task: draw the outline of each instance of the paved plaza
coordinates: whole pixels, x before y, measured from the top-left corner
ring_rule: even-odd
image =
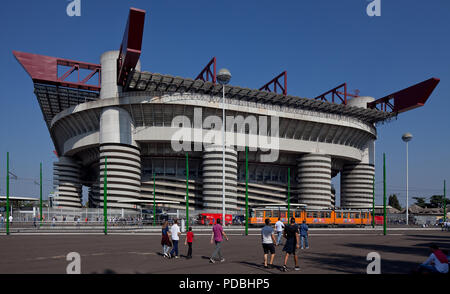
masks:
[[[0,236],[0,274],[65,274],[67,265],[66,257],[69,252],[78,252],[81,256],[81,273],[86,274],[98,273],[141,274],[281,274],[279,266],[282,265],[282,246],[277,247],[277,255],[274,262],[277,267],[268,270],[263,267],[263,254],[258,231],[251,230],[251,236],[243,236],[241,232],[229,231],[230,241],[223,244],[223,253],[226,259],[224,263],[209,264],[208,259],[214,248],[210,243],[210,233],[202,231],[198,232],[195,238],[193,259],[188,260],[183,257],[187,251],[183,237],[179,247],[182,258],[166,260],[161,255],[160,237],[158,233],[112,233],[107,236],[96,233],[33,233],[14,234],[10,236]],[[298,251],[300,259],[300,272],[293,271],[293,259],[288,260],[289,274],[364,274],[369,263],[366,259],[369,252],[378,252],[381,256],[381,271],[385,274],[401,274],[406,273],[425,260],[429,254],[428,247],[431,243],[436,243],[446,249],[450,249],[450,233],[437,230],[399,230],[389,231],[387,236],[382,236],[382,231],[362,230],[312,230],[310,237],[310,249]]]

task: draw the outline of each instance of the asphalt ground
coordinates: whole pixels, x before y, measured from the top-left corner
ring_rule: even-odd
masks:
[[[0,236],[0,274],[65,274],[69,262],[65,259],[70,252],[78,252],[81,256],[81,274],[102,274],[107,273],[130,274],[283,274],[280,270],[283,260],[282,246],[278,246],[273,269],[264,269],[263,264],[263,252],[258,231],[252,231],[250,236],[243,236],[241,232],[229,231],[229,241],[223,243],[222,252],[227,261],[210,265],[209,258],[215,247],[210,244],[210,234],[206,232],[198,232],[195,237],[193,248],[193,258],[188,260],[183,257],[187,252],[183,235],[179,246],[181,258],[168,260],[161,256],[160,234],[156,233],[119,233],[106,236],[99,234],[43,234],[39,233],[29,234],[13,234],[9,236]],[[450,232],[423,229],[403,231],[399,229],[390,231],[387,236],[383,236],[382,231],[360,230],[313,230],[310,234],[310,250],[298,250],[300,271],[293,271],[294,262],[291,256],[288,262],[289,271],[285,274],[365,274],[368,265],[367,256],[370,252],[377,252],[381,257],[381,273],[386,274],[407,274],[429,256],[429,245],[434,242],[446,250],[450,249]]]

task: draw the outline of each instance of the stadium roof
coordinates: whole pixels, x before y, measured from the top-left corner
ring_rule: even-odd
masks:
[[[99,94],[96,92],[74,89],[66,88],[43,84],[35,83],[35,88],[34,92],[37,98],[42,111],[44,116],[44,119],[48,127],[50,127],[53,118],[59,113],[66,109],[79,104],[87,102],[96,100],[99,98]]]
[[[280,94],[235,86],[226,86],[225,93],[227,98],[269,104],[329,113],[340,114],[356,118],[369,123],[375,123],[396,117],[397,114],[393,112],[386,112],[375,109],[366,109],[312,99]],[[168,75],[164,75],[156,73],[133,71],[130,75],[126,86],[125,91],[138,91],[147,92],[151,95],[161,95],[173,93],[181,93],[186,92],[220,96],[222,95],[222,86],[218,84]],[[82,89],[69,88],[62,86],[34,82],[34,92],[37,98],[43,114],[45,122],[49,128],[54,117],[59,113],[68,108],[87,102],[94,101],[99,99],[99,92]]]
[[[396,116],[397,113],[380,111],[375,109],[368,109],[310,99],[247,88],[243,88],[236,86],[225,86],[225,94],[227,98],[283,106],[344,115],[350,116],[370,123],[374,123],[390,119]],[[197,93],[218,96],[222,96],[222,85],[211,82],[160,74],[156,73],[133,71],[129,76],[126,87],[126,91],[143,91],[151,93],[155,95],[164,95],[165,93],[186,92]]]

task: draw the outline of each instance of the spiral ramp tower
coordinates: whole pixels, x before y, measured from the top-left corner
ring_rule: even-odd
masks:
[[[223,165],[223,146],[209,146],[204,149],[203,158],[203,204],[206,212],[217,213],[221,213],[223,206],[223,185],[225,185],[225,194],[226,200],[225,205],[226,211],[237,211],[237,206],[236,202],[237,200],[237,151],[233,148],[229,146],[226,146],[225,151],[225,182],[223,182],[223,175],[222,171]]]
[[[82,201],[82,186],[80,182],[80,164],[74,160],[70,158],[66,157],[60,157],[58,162],[54,162],[54,183],[56,191],[53,201],[55,207],[56,206],[66,208],[81,208],[82,206],[81,199]]]
[[[302,156],[298,160],[298,176],[297,180],[298,200],[300,204],[306,204],[309,209],[328,209],[332,207],[331,190],[331,156],[320,154],[307,154]]]

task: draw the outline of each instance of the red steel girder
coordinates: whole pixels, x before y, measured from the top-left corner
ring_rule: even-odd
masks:
[[[350,97],[355,98],[360,97],[359,92],[359,90],[355,90],[355,94],[352,94],[347,92],[347,97]],[[337,91],[337,93],[341,95],[345,95],[345,93],[340,91]]]
[[[122,43],[120,47],[120,51],[119,56],[117,60],[117,84],[121,86],[125,86],[126,81],[129,74],[136,66],[139,60],[142,50],[142,44],[144,29],[145,17],[146,11],[134,8],[131,8],[129,14],[126,27],[124,34]]]
[[[271,92],[278,93],[278,88],[282,91],[283,95],[287,96],[287,71],[285,71],[266,84],[259,89],[261,91],[266,91]],[[284,83],[282,84],[281,85],[280,80],[283,76],[284,78]],[[272,85],[273,89],[270,88]]]
[[[35,83],[49,84],[59,86],[99,92],[100,91],[101,85],[100,77],[101,73],[101,65],[83,62],[35,54],[13,51],[13,53],[16,58]],[[70,82],[65,80],[76,70],[78,74],[77,82]],[[72,67],[60,77],[58,77],[58,66]],[[82,80],[80,80],[79,70],[81,69],[89,70],[92,72]],[[90,85],[86,83],[92,79],[95,74],[98,74],[97,85]]]
[[[347,83],[344,83],[320,95],[313,99],[319,100],[317,99],[319,99],[323,101],[328,101],[327,95],[331,95],[331,102],[335,104],[335,97],[339,98],[341,100],[342,104],[347,105],[347,101],[348,101],[347,97],[350,96],[354,96],[347,93]],[[337,91],[342,88],[343,88],[344,91]],[[343,95],[343,97],[340,96]]]
[[[216,70],[217,68],[216,57],[213,57],[211,60],[205,67],[201,72],[195,79],[196,80],[201,80],[205,82],[210,80],[209,79],[211,78],[211,80],[215,85],[217,81]],[[211,68],[212,66],[212,70]]]
[[[387,112],[389,108],[390,112],[400,113],[405,112],[419,107],[424,106],[430,96],[441,80],[437,78],[431,78],[427,80],[407,88],[386,96],[371,103],[368,103],[368,108],[376,109]]]

